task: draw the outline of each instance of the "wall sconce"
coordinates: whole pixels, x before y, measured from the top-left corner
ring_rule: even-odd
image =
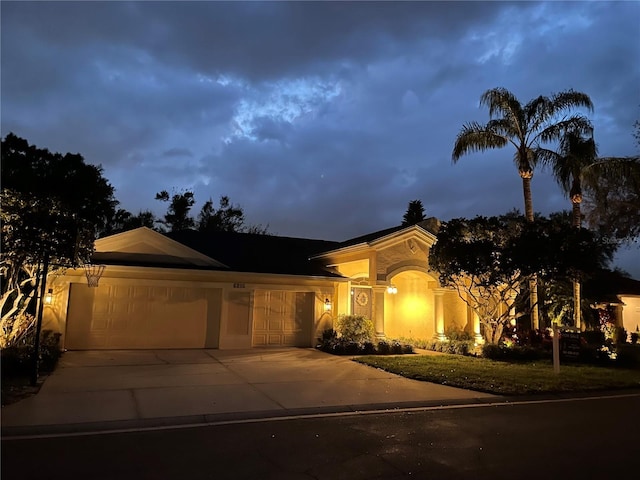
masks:
[[[327,299],[326,297],[324,304],[324,310],[327,312],[331,310],[332,306],[331,302],[328,297]]]
[[[47,292],[44,299],[45,304],[51,305],[50,304],[52,303],[53,299],[53,289],[49,288]]]
[[[390,284],[387,288],[387,293],[390,294],[397,294],[398,291],[396,286],[394,284]]]

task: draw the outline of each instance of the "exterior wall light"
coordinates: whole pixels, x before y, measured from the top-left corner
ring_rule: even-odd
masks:
[[[53,299],[53,289],[49,288],[47,292],[44,299],[44,303],[48,305],[49,305],[52,303]]]
[[[396,286],[394,284],[390,284],[387,288],[387,293],[390,294],[397,294],[398,290]]]
[[[324,310],[327,312],[331,310],[332,306],[331,301],[328,299],[330,298],[326,298],[324,302]]]

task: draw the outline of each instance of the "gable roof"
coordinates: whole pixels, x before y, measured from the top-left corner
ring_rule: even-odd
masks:
[[[314,254],[333,249],[339,243],[330,241],[245,233],[225,232],[200,232],[192,230],[183,231],[166,233],[166,236],[208,256],[214,257],[229,267],[232,271],[244,272],[286,274],[296,275],[342,277],[339,273],[333,269],[327,267],[320,261],[309,260]]]
[[[428,245],[432,245],[436,240],[435,232],[439,229],[440,223],[436,218],[432,217],[416,224],[407,226],[400,225],[350,239],[340,243],[333,249],[319,253],[312,257],[313,259],[328,258],[338,255],[360,252],[372,248],[384,248],[399,241],[410,236],[417,237]]]
[[[115,265],[195,268],[214,269],[229,269],[226,265],[202,253],[146,227],[135,229],[98,239],[95,243],[95,251],[92,257],[92,262]]]
[[[340,243],[340,248],[344,248],[349,246],[366,243],[369,244],[375,243],[377,240],[381,240],[397,232],[399,232],[412,229],[417,226],[426,232],[435,236],[440,226],[440,221],[433,217],[431,217],[414,225],[404,226],[406,225],[401,225],[385,229],[350,239]]]

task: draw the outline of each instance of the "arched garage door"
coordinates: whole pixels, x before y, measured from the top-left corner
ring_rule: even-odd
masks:
[[[111,285],[102,283],[96,288],[91,288],[84,284],[71,284],[65,341],[65,348],[78,350],[87,349],[137,349],[160,348],[194,348],[217,347],[219,324],[219,311],[220,293],[210,289],[169,286],[140,285],[132,282],[128,284]]]

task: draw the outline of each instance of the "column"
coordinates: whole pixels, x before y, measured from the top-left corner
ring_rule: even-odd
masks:
[[[479,345],[484,343],[484,339],[481,333],[479,316],[477,314],[474,309],[473,311],[472,309],[473,321],[473,325],[474,339],[476,344]]]
[[[384,324],[385,298],[386,287],[382,286],[373,286],[373,292],[374,302],[372,311],[375,330],[375,334],[377,338],[385,338]]]
[[[434,309],[435,331],[435,338],[441,341],[446,340],[444,318],[444,313],[443,298],[446,290],[442,288],[437,288],[433,290],[434,292]]]

